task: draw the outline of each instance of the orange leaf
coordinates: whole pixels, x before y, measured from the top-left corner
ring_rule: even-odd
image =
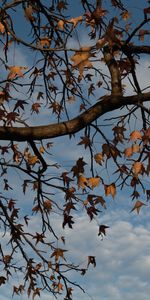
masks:
[[[125,156],[127,157],[131,157],[133,153],[133,151],[132,147],[128,147],[130,148],[126,148],[124,151]]]
[[[24,73],[23,75],[22,70],[24,70],[28,69],[28,67],[16,66],[11,66],[9,67],[10,66],[6,67],[10,70],[10,73],[8,75],[8,79],[13,79],[17,76],[20,77],[24,77]]]
[[[143,166],[142,162],[137,161],[135,162],[134,163],[132,167],[132,170],[135,176],[139,176],[137,175],[140,174],[143,168]]]
[[[102,165],[103,160],[104,162],[103,154],[101,153],[96,153],[94,156],[94,158],[96,162],[97,163],[101,165]]]
[[[93,177],[88,179],[88,184],[92,189],[98,186],[99,186],[100,182],[100,178],[98,177],[93,178],[95,177]]]
[[[89,58],[94,56],[95,55],[90,53],[91,48],[90,46],[88,47],[83,47],[79,50],[81,51],[76,51],[74,55],[70,58],[73,62],[73,63],[72,67],[74,68],[78,68],[79,70],[80,75],[82,76],[83,72],[85,67],[90,68],[92,67],[92,63],[89,60]]]
[[[42,146],[40,146],[39,151],[39,152],[43,154],[45,151],[44,147]]]
[[[65,21],[61,20],[59,20],[57,24],[58,28],[62,30],[64,30]]]
[[[105,195],[108,196],[110,195],[114,198],[116,194],[116,188],[115,183],[111,183],[110,185],[106,185],[104,186],[105,190]]]
[[[141,149],[139,145],[138,144],[134,144],[133,143],[132,148],[133,153],[140,153]]]
[[[79,21],[80,22],[81,22],[83,18],[82,16],[79,16],[75,18],[70,18],[72,19],[68,20],[69,23],[73,23],[73,27],[76,27]]]
[[[142,139],[142,135],[140,131],[133,131],[130,135],[130,140],[135,140],[140,139],[141,140]]]
[[[127,10],[121,13],[122,20],[123,19],[125,22],[129,17],[130,19],[130,15],[128,11]]]
[[[83,175],[79,175],[77,185],[78,183],[78,190],[80,188],[85,189],[88,185],[88,179],[86,179]]]
[[[29,165],[33,165],[38,162],[38,159],[36,155],[32,156],[29,155],[28,160]]]
[[[145,206],[147,205],[139,200],[137,200],[134,206],[130,212],[134,211],[135,209],[139,215],[140,210],[143,205]]]
[[[5,28],[3,24],[0,22],[0,32],[2,35],[5,31]]]

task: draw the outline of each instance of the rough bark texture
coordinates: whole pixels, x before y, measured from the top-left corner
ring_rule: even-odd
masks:
[[[70,121],[62,122],[58,124],[57,123],[44,126],[26,127],[25,128],[21,127],[0,127],[0,140],[24,141],[31,140],[39,140],[72,134],[77,132],[84,128],[87,125],[91,123],[98,118],[104,114],[111,111],[118,109],[123,106],[128,105],[137,105],[143,102],[150,100],[150,92],[146,93],[133,96],[129,96],[125,97],[121,96],[109,96],[100,101],[86,111]]]

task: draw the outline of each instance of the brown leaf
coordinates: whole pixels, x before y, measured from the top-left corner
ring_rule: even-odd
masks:
[[[95,256],[88,256],[88,260],[87,269],[91,263],[94,267],[96,267],[96,263]]]
[[[144,167],[143,166],[142,162],[137,161],[133,163],[135,164],[132,165],[132,169],[134,176],[137,176],[142,173]]]
[[[82,16],[77,16],[79,17],[72,18],[67,21],[67,22],[72,23],[73,23],[73,27],[75,28],[79,22],[81,22],[83,18]]]
[[[104,162],[103,154],[101,153],[96,153],[94,156],[94,158],[96,162],[97,163],[101,165],[102,165],[102,162]]]
[[[88,187],[89,185],[92,189],[99,186],[100,182],[100,177],[91,177],[93,178],[89,178],[88,181]]]
[[[72,219],[73,217],[65,213],[64,214],[64,220],[62,226],[64,229],[67,223],[68,227],[72,229],[72,224],[73,226],[74,222]]]
[[[54,250],[51,256],[52,257],[54,257],[56,262],[61,258],[64,260],[66,260],[64,256],[64,252],[68,251],[60,248],[58,248]]]
[[[76,51],[74,55],[70,58],[73,62],[72,68],[73,67],[78,69],[81,76],[82,77],[85,66],[86,68],[90,68],[92,67],[92,63],[89,60],[89,58],[94,56],[95,55],[90,52],[91,51],[91,47],[84,47],[80,48],[80,51]]]
[[[12,80],[13,79],[17,76],[20,77],[24,77],[24,73],[23,75],[22,70],[24,70],[28,69],[28,67],[16,66],[9,66],[7,67],[10,71],[8,75],[8,79]]]
[[[106,185],[104,186],[105,190],[105,195],[108,196],[110,195],[114,198],[116,194],[116,188],[115,183],[111,183],[110,185]]]
[[[51,200],[45,200],[44,202],[43,200],[43,205],[46,210],[49,211],[52,209],[52,204]]]
[[[98,236],[102,235],[100,236],[105,235],[106,235],[106,229],[110,227],[105,225],[100,225],[99,227],[99,231]]]
[[[32,15],[34,11],[32,6],[30,5],[28,5],[25,9],[25,15],[26,19],[33,22],[34,20],[35,22],[35,19],[33,15]]]
[[[6,281],[6,277],[2,276],[0,276],[0,287],[3,283],[4,285]]]
[[[0,33],[3,34],[4,34],[5,30],[5,29],[4,25],[0,22]]]
[[[145,206],[147,205],[139,200],[137,200],[134,206],[131,210],[130,212],[134,211],[135,209],[139,215],[140,210],[143,205]]]
[[[88,179],[83,176],[84,175],[79,175],[78,178],[77,182],[78,186],[78,189],[83,188],[81,189],[85,189],[88,185]]]
[[[38,114],[40,112],[41,104],[37,102],[36,102],[32,104],[32,109],[31,107],[32,112],[34,112]]]
[[[121,15],[122,19],[125,21],[129,19],[130,17],[130,15],[128,11],[126,10],[122,12]]]
[[[90,146],[91,146],[91,142],[88,136],[83,136],[85,137],[81,137],[81,142],[78,143],[78,145],[84,145],[85,149]]]

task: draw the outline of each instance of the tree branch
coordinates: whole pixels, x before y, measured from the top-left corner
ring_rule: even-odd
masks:
[[[73,119],[65,122],[50,124],[51,125],[28,127],[7,127],[0,126],[0,140],[22,141],[47,139],[65,135],[73,134],[79,131],[107,112],[113,111],[120,108],[125,105],[137,105],[143,102],[150,101],[150,92],[147,93],[130,96],[125,97],[121,96],[107,96],[102,98],[104,99],[100,101],[80,115]]]

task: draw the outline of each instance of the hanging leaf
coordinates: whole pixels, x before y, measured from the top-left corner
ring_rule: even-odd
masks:
[[[106,235],[106,229],[110,227],[105,225],[100,225],[99,227],[99,231],[98,236],[101,236]]]
[[[100,183],[100,177],[91,177],[93,178],[89,178],[88,181],[88,186],[89,186],[93,189],[96,187],[98,187]]]
[[[146,206],[147,205],[139,200],[137,200],[134,206],[131,210],[130,212],[134,211],[135,209],[139,215],[140,210],[142,206]]]
[[[110,185],[104,185],[105,193],[106,196],[109,196],[110,195],[114,198],[116,194],[116,188],[115,183],[111,183]]]
[[[130,140],[132,141],[137,140],[139,140],[137,139],[142,140],[142,135],[140,131],[133,131],[130,135]]]

